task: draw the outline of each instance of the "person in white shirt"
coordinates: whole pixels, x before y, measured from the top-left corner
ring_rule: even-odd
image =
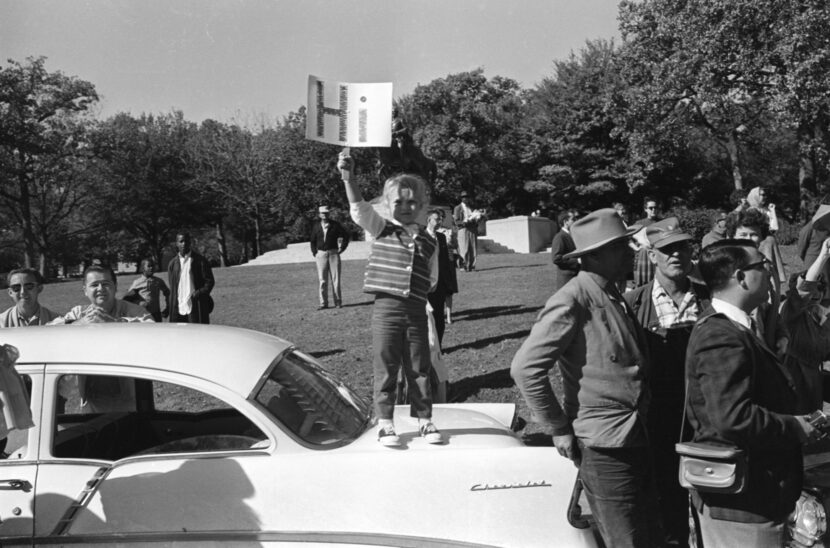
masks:
[[[182,232],[176,235],[176,243],[178,254],[170,262],[168,266],[168,280],[171,291],[169,302],[170,316],[168,320],[172,323],[193,323],[210,324],[209,315],[213,311],[214,303],[210,294],[215,284],[214,278],[211,267],[206,258],[192,250],[192,240],[190,234]]]

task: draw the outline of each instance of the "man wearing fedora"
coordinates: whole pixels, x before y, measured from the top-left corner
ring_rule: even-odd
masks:
[[[477,255],[477,242],[478,220],[469,204],[469,193],[463,190],[460,197],[461,203],[454,208],[453,215],[454,220],[458,228],[458,241],[459,251],[465,272],[475,270],[476,259]]]
[[[630,306],[638,322],[643,328],[652,365],[648,379],[651,396],[646,424],[654,463],[654,473],[665,546],[688,546],[689,530],[688,492],[678,483],[679,458],[674,447],[680,439],[680,425],[684,422],[685,380],[685,356],[692,328],[701,312],[710,304],[709,291],[702,283],[691,279],[692,261],[691,236],[683,232],[677,218],[671,217],[654,223],[646,228],[648,258],[655,266],[655,277],[648,283],[625,294],[625,300]],[[685,429],[686,439],[692,433],[688,425]]]
[[[651,466],[646,430],[648,356],[643,331],[615,284],[632,268],[633,252],[628,240],[638,227],[627,229],[613,208],[595,211],[572,224],[571,232],[576,249],[565,257],[579,257],[581,264],[580,272],[548,300],[531,331],[512,361],[511,374],[527,402],[533,421],[542,424],[553,437],[553,443],[561,455],[572,460],[579,468],[584,490],[606,546],[657,546]],[[556,400],[548,374],[558,360],[563,381],[563,400]]]
[[[319,305],[318,310],[328,309],[328,283],[331,278],[332,291],[334,304],[337,308],[342,308],[342,300],[340,280],[341,264],[340,255],[347,247],[350,241],[348,233],[341,224],[329,218],[330,210],[328,206],[322,205],[317,209],[320,221],[314,224],[310,238],[310,246],[312,254],[316,260],[319,288]]]

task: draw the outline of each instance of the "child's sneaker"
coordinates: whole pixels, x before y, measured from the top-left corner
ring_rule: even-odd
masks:
[[[433,444],[439,444],[443,443],[443,439],[442,435],[432,422],[426,422],[420,426],[420,434],[428,443]]]
[[[389,447],[396,447],[400,446],[400,439],[392,426],[383,426],[379,431],[378,437],[378,441],[383,445]]]

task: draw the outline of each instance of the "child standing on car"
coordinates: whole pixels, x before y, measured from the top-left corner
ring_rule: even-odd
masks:
[[[392,219],[383,218],[363,199],[358,186],[350,177],[354,162],[345,151],[339,156],[338,164],[351,208],[352,219],[374,238],[365,274],[364,292],[375,294],[372,320],[374,385],[373,389],[375,411],[379,418],[379,441],[383,446],[395,447],[401,445],[393,421],[398,369],[403,365],[411,404],[411,416],[418,417],[420,434],[429,443],[443,443],[442,435],[431,421],[432,409],[429,376],[431,365],[428,337],[427,294],[437,281],[437,243],[416,220],[428,201],[425,181],[417,176],[404,174],[391,177],[384,183],[383,200]]]

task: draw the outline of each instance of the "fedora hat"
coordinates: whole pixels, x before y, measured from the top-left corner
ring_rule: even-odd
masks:
[[[630,237],[642,228],[637,225],[627,228],[614,208],[604,208],[591,213],[573,223],[570,232],[577,250],[567,253],[564,258],[575,258],[596,250],[607,245]]]
[[[812,219],[813,228],[825,231],[830,230],[830,205],[821,204]]]
[[[329,213],[330,211],[329,207],[324,205],[318,207],[318,213]]]
[[[654,248],[658,249],[680,241],[693,240],[692,236],[682,231],[677,217],[670,217],[654,223],[646,227],[646,236],[650,245]]]

